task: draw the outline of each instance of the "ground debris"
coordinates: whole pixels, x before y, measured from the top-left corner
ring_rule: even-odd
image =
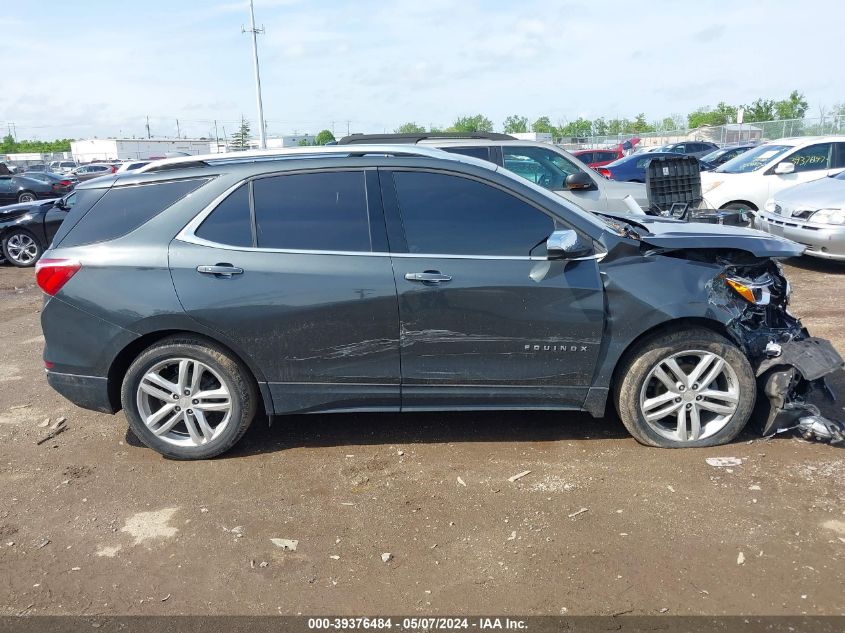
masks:
[[[45,428],[49,426],[50,422],[50,418],[46,418],[39,423],[36,425],[40,428]]]
[[[57,436],[61,433],[65,431],[68,427],[62,422],[60,426],[53,425],[53,429],[46,435],[37,441],[36,440],[36,445],[41,445]],[[61,419],[64,420],[64,418]]]
[[[298,540],[287,539],[281,538],[270,538],[271,542],[276,546],[286,551],[296,551],[298,544]]]
[[[387,563],[393,559],[394,558],[392,553],[386,552],[381,554],[381,559],[383,563]]]
[[[41,549],[45,547],[52,542],[49,540],[51,539],[45,538],[36,546],[37,549]]]
[[[743,552],[739,552],[738,556],[736,561],[737,565],[743,565],[745,562],[745,556]]]
[[[162,602],[164,602],[170,599],[171,595],[170,593],[164,597],[159,600]]]
[[[465,487],[466,487],[466,483],[465,482],[459,475],[457,478],[457,483],[462,486]]]
[[[719,468],[722,468],[742,465],[742,459],[735,457],[710,457],[705,459],[706,463],[711,466]]]
[[[574,518],[583,513],[588,512],[589,508],[582,508],[570,514],[568,514],[568,518]]]
[[[509,477],[508,480],[510,482],[514,482],[524,477],[532,472],[531,470],[526,470]]]

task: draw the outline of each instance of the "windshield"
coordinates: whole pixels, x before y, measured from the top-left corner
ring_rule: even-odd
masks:
[[[699,160],[702,162],[711,162],[719,158],[723,155],[733,150],[729,149],[718,149],[703,156]]]
[[[750,150],[725,163],[714,171],[722,173],[746,173],[758,170],[795,147],[791,145],[772,145],[763,145]]]

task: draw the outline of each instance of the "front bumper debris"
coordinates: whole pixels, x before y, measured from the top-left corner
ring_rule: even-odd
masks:
[[[825,382],[825,377],[843,366],[843,360],[829,341],[813,337],[794,339],[781,343],[772,342],[767,348],[768,356],[757,367],[758,390],[767,398],[758,397],[755,418],[764,437],[794,429],[806,439],[815,439],[836,444],[845,443],[845,423],[825,418],[816,406],[806,401],[813,391],[821,391],[832,401],[835,397]]]

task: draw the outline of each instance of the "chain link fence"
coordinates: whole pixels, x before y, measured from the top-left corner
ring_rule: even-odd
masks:
[[[613,135],[574,137],[564,137],[556,141],[567,150],[613,148],[634,138],[640,138],[637,147],[655,147],[667,144],[688,141],[707,141],[722,145],[727,145],[744,142],[764,142],[784,137],[841,134],[845,134],[845,114],[826,117],[764,121],[739,124],[734,123],[717,126],[707,126],[693,129],[663,130],[652,132],[625,132]]]

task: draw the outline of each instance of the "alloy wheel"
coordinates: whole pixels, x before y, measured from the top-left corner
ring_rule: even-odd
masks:
[[[720,356],[712,352],[700,350],[690,350],[677,353],[665,358],[656,364],[647,375],[640,393],[639,404],[643,418],[650,428],[663,437],[678,442],[691,442],[709,437],[717,433],[729,423],[738,406],[740,395],[739,383],[735,370]]]
[[[229,390],[217,372],[202,362],[187,358],[173,358],[157,363],[144,374],[136,391],[136,402],[141,419],[150,431],[164,441],[177,446],[202,446],[216,439],[230,422],[232,411],[232,399]]]
[[[7,253],[10,258],[16,262],[23,265],[31,264],[38,256],[38,245],[32,237],[24,233],[16,233],[9,237],[6,244]]]

